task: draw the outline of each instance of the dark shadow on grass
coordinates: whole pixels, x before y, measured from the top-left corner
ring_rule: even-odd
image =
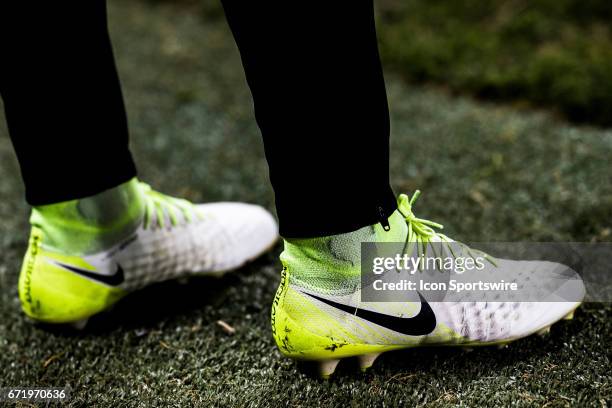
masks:
[[[152,285],[142,290],[133,293],[123,299],[109,312],[95,316],[89,321],[87,331],[91,333],[103,333],[118,327],[128,330],[156,325],[159,321],[164,320],[180,315],[186,314],[209,305],[218,306],[226,299],[228,290],[231,286],[239,284],[240,278],[235,274],[230,274],[221,278],[195,277],[184,280],[173,280]]]

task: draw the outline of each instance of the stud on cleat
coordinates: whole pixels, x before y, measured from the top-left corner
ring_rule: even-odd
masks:
[[[538,331],[537,334],[542,337],[548,335],[550,333],[551,327],[552,326],[548,326],[548,327],[543,328]]]
[[[572,320],[574,317],[574,311],[573,311],[569,313],[565,316],[564,316],[563,320]]]
[[[338,359],[333,359],[331,360],[325,360],[321,361],[318,363],[319,375],[324,379],[328,379],[335,371],[338,364],[340,360]]]
[[[70,326],[71,327],[76,330],[84,330],[88,323],[89,319],[87,318],[81,320],[73,322],[69,324]]]
[[[214,279],[219,279],[223,277],[226,273],[226,271],[217,271],[215,272],[210,272],[205,276],[208,276]]]
[[[374,353],[372,354],[367,354],[358,356],[359,365],[361,369],[362,372],[364,372],[372,366],[375,360],[379,357],[380,353]]]
[[[504,344],[499,344],[498,343],[497,348],[501,350],[501,349],[505,349],[508,348],[509,344],[507,343],[502,343]]]

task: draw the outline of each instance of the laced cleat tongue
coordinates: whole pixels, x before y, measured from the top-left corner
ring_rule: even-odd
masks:
[[[192,222],[196,219],[201,219],[202,215],[197,206],[186,200],[172,197],[162,194],[153,190],[148,184],[140,182],[140,188],[145,197],[145,204],[143,226],[145,229],[152,228],[169,228],[176,227],[182,224],[188,224]]]

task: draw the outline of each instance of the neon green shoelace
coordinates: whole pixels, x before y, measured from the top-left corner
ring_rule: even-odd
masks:
[[[200,214],[192,203],[186,200],[167,196],[152,189],[148,184],[140,182],[139,184],[145,198],[144,228],[146,229],[157,226],[164,229],[166,225],[166,219],[165,215],[167,214],[171,224],[173,227],[179,225],[179,213],[187,223],[191,223],[196,218],[200,218]]]
[[[412,206],[421,194],[420,190],[416,190],[410,199],[406,194],[400,194],[398,202],[398,210],[404,217],[408,226],[408,231],[407,242],[417,242],[424,243],[429,242],[433,239],[437,238],[441,241],[453,241],[445,235],[437,232],[433,229],[443,229],[443,225],[432,221],[416,217],[412,211]]]
[[[416,253],[426,255],[429,244],[433,242],[440,242],[442,251],[442,243],[446,243],[446,247],[454,258],[457,258],[451,244],[457,245],[471,257],[475,259],[474,253],[478,253],[493,265],[496,266],[494,258],[482,251],[473,249],[465,244],[453,240],[447,236],[434,230],[444,229],[443,225],[429,220],[416,217],[412,210],[412,206],[421,194],[420,190],[416,190],[410,199],[405,193],[400,195],[398,201],[398,211],[402,214],[406,221],[408,228],[408,232],[406,240],[407,245],[403,251],[411,255],[415,244],[417,248]],[[436,252],[434,246],[431,246],[432,252]],[[421,251],[418,250],[421,246]]]

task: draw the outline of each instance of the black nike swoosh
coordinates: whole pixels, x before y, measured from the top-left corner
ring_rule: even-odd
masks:
[[[434,313],[430,306],[420,293],[417,292],[419,296],[421,304],[421,308],[418,314],[409,318],[405,318],[397,317],[368,310],[360,309],[355,307],[342,304],[304,292],[301,292],[328,305],[386,328],[406,335],[415,336],[427,335],[435,330],[436,326],[436,318]]]
[[[110,275],[105,275],[99,274],[72,266],[60,263],[56,264],[60,266],[77,274],[85,277],[105,284],[111,286],[118,286],[125,281],[123,268],[117,263],[117,269],[114,274]]]

